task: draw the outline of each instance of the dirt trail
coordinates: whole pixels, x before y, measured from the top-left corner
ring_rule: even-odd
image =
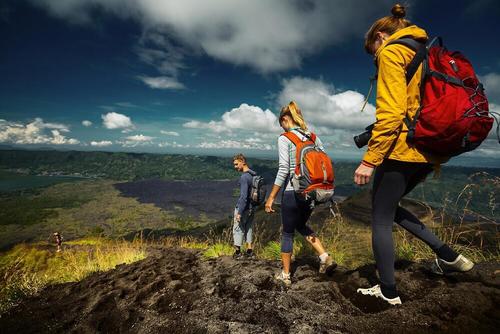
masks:
[[[425,270],[425,264],[399,263],[397,275],[404,305],[400,307],[388,307],[376,299],[355,294],[356,288],[369,286],[375,276],[373,265],[350,271],[340,268],[330,277],[318,276],[316,259],[302,258],[295,263],[294,284],[288,291],[272,279],[273,274],[279,270],[279,263],[274,261],[254,260],[235,261],[227,256],[212,260],[205,260],[198,251],[182,249],[158,249],[151,249],[151,256],[144,260],[130,265],[122,265],[109,272],[97,273],[80,282],[48,287],[39,296],[28,299],[0,319],[1,333],[258,333],[494,333],[500,326],[500,265],[496,263],[480,263],[471,272],[443,278],[434,276]]]

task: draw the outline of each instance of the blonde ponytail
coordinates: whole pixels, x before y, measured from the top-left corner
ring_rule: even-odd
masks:
[[[280,118],[286,114],[290,116],[295,124],[297,124],[302,130],[307,131],[308,131],[307,125],[305,121],[301,111],[296,102],[292,101],[288,104],[288,105],[282,108],[280,114]]]

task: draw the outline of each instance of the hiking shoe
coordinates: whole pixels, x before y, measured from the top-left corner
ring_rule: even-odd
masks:
[[[374,287],[364,289],[362,288],[358,288],[356,293],[360,293],[364,295],[374,296],[382,299],[388,303],[392,305],[401,305],[402,303],[400,297],[392,298],[388,298],[383,295],[381,289],[379,285],[372,286]]]
[[[232,256],[233,258],[233,259],[237,260],[241,259],[243,255],[242,254],[240,251],[235,251]]]
[[[442,275],[453,272],[466,272],[470,270],[474,267],[474,263],[462,255],[460,255],[452,262],[448,262],[438,257],[435,260],[431,266],[431,271],[436,274]]]
[[[282,282],[286,287],[290,287],[292,282],[291,281],[291,275],[289,274],[287,275],[281,271],[275,275],[275,279],[278,281]]]
[[[247,259],[251,259],[249,260],[255,259],[255,254],[252,250],[251,252],[246,251],[244,254],[244,257]]]
[[[322,274],[329,273],[335,269],[337,267],[337,263],[335,263],[331,257],[332,256],[328,256],[325,262],[320,262],[319,273]]]

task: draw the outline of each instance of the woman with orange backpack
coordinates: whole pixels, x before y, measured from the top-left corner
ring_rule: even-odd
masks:
[[[321,242],[307,223],[313,209],[313,201],[321,202],[329,200],[333,194],[333,170],[331,161],[325,153],[320,139],[308,130],[306,123],[299,108],[296,103],[292,101],[286,106],[282,108],[279,117],[280,126],[286,131],[278,138],[279,162],[279,167],[273,187],[265,205],[265,210],[269,213],[274,212],[272,206],[279,191],[283,188],[281,207],[282,233],[281,247],[282,271],[274,277],[288,286],[291,284],[290,268],[294,234],[296,230],[305,237],[318,254],[320,261],[319,273],[327,273],[334,269],[337,265],[323,248]],[[315,161],[314,166],[309,166],[309,170],[305,170],[306,166],[301,164],[302,160]],[[302,154],[303,159],[297,159],[297,154]],[[319,172],[314,172],[315,166]],[[307,160],[306,154],[310,154]]]
[[[358,293],[379,297],[393,305],[401,304],[394,276],[394,264],[395,258],[392,234],[393,222],[397,223],[430,246],[437,256],[433,266],[433,271],[442,274],[449,271],[468,271],[475,265],[463,256],[458,254],[440,240],[413,215],[399,205],[400,200],[418,184],[423,181],[430,172],[443,161],[407,143],[408,128],[403,119],[407,116],[413,119],[420,105],[420,91],[419,87],[422,74],[421,66],[407,86],[405,75],[406,67],[415,55],[415,51],[404,45],[392,42],[403,37],[409,37],[424,43],[428,38],[426,32],[405,19],[405,7],[396,4],[392,9],[392,16],[386,16],[376,21],[368,31],[365,37],[365,49],[369,54],[374,55],[378,69],[376,108],[376,122],[373,127],[367,150],[361,163],[354,174],[354,182],[359,185],[367,184],[375,170],[372,195],[372,247],[381,284],[367,289],[358,289]]]

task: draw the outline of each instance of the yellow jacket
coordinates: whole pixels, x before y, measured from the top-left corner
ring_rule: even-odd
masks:
[[[408,129],[403,120],[407,114],[412,120],[420,104],[420,85],[422,70],[421,65],[408,86],[405,77],[405,69],[416,53],[408,47],[398,44],[386,45],[390,42],[405,36],[424,41],[428,39],[426,32],[417,26],[413,25],[398,31],[389,37],[376,52],[375,56],[378,66],[377,92],[376,103],[376,122],[372,131],[372,136],[368,144],[368,148],[363,158],[365,162],[377,166],[381,164],[385,158],[409,162],[425,162],[438,163],[438,159],[409,145],[406,140]]]

